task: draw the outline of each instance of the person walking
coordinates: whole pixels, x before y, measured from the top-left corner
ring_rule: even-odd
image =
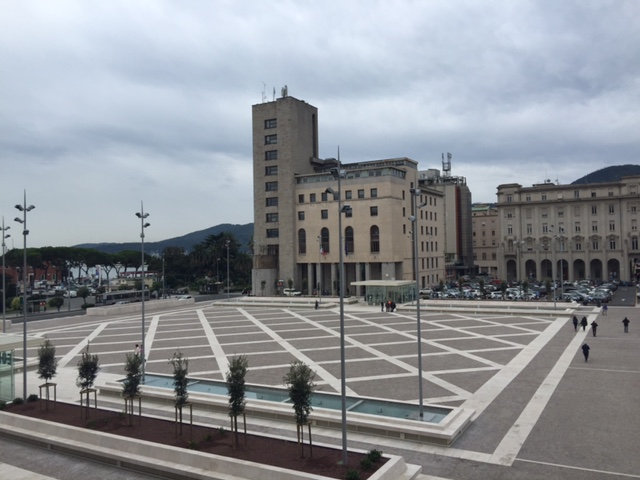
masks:
[[[588,324],[586,316],[584,316],[581,321],[580,324],[582,327],[583,331],[585,331]]]
[[[573,323],[575,332],[576,331],[578,330],[578,320],[577,316],[574,315],[573,318]]]
[[[317,310],[319,306],[319,303],[317,299],[315,302],[315,310]]]
[[[624,326],[624,333],[628,333],[628,327],[630,322],[626,316],[622,321],[622,322]]]
[[[596,336],[596,334],[598,325],[595,320],[591,323],[591,325],[592,333],[595,338]]]
[[[604,304],[602,308],[602,312],[604,316],[606,316],[608,311],[608,307],[607,304]]]
[[[140,350],[141,352],[139,344],[137,344],[135,345],[134,354],[136,356],[140,356]]]
[[[585,343],[584,345],[583,343],[582,349],[585,360],[585,362],[588,362],[589,353],[590,349],[589,345]]]

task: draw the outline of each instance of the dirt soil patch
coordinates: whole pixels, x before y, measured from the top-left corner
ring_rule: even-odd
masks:
[[[82,412],[79,405],[57,402],[54,406],[52,401],[46,410],[43,399],[18,405],[8,405],[6,411],[35,418],[127,437],[183,448],[188,448],[203,452],[324,476],[336,479],[345,479],[349,470],[356,470],[362,480],[366,480],[385,462],[384,458],[373,464],[373,468],[364,471],[360,465],[366,454],[349,452],[349,467],[341,466],[342,450],[315,446],[311,455],[307,439],[308,430],[305,429],[304,459],[302,458],[299,445],[294,441],[289,441],[263,436],[238,434],[238,449],[233,448],[233,435],[227,428],[223,429],[198,425],[189,426],[188,415],[182,429],[182,434],[176,432],[176,424],[172,421],[136,415],[130,420],[124,413],[91,408],[87,419],[86,408]],[[292,421],[291,429],[296,429]]]

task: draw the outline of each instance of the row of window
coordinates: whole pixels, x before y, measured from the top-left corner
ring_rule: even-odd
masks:
[[[513,203],[515,197],[511,194],[506,194],[506,203]],[[581,198],[580,193],[581,195],[581,190],[573,190],[573,198],[577,199]],[[540,200],[545,201],[549,199],[547,193],[540,193]],[[532,202],[532,194],[525,194],[525,202]],[[597,198],[598,196],[596,191],[590,191],[590,198]],[[616,193],[611,189],[607,191],[608,197],[613,197]],[[630,194],[635,195],[635,189],[630,189]],[[558,199],[562,199],[562,193],[558,195]]]
[[[563,252],[567,251],[564,241],[560,241],[555,248],[555,252]],[[577,241],[573,243],[574,251],[583,251],[583,246],[582,241]],[[597,240],[593,240],[591,243],[591,250],[600,250],[600,242]],[[617,242],[614,240],[609,240],[609,250],[617,250]],[[507,252],[515,252],[513,241],[509,241],[507,248]],[[638,240],[635,236],[632,240],[632,250],[637,250]],[[522,250],[526,252],[531,252],[533,249],[529,246]],[[635,241],[635,248],[634,245],[634,239]],[[552,251],[553,249],[548,250]]]
[[[353,199],[353,190],[345,190],[344,195],[345,195],[344,199],[349,200]],[[378,188],[370,188],[370,198],[378,198]],[[358,189],[357,192],[357,199],[365,199],[365,189]],[[316,203],[317,199],[317,196],[314,192],[309,195],[309,203]],[[328,201],[329,197],[327,192],[322,192],[320,195],[321,201],[324,202]],[[303,204],[305,203],[305,194],[298,194],[298,203]]]
[[[317,238],[319,243],[319,255],[325,255],[330,253],[330,236],[329,229],[325,227],[321,229],[320,236]],[[380,235],[379,228],[375,225],[370,227],[369,232],[369,247],[371,253],[380,253]],[[353,227],[345,227],[344,242],[345,254],[348,255],[355,252],[355,237]],[[305,228],[298,230],[298,254],[307,254],[307,237]]]
[[[541,227],[543,234],[555,233],[553,226],[543,223]],[[534,235],[534,228],[533,224],[526,224],[525,231],[527,235]],[[574,233],[582,233],[582,226],[581,222],[577,221],[574,224]],[[599,223],[595,221],[591,223],[591,232],[595,233],[599,232]],[[608,232],[616,232],[616,221],[610,221],[608,225]],[[631,231],[638,231],[638,224],[637,219],[631,219]],[[507,235],[514,235],[514,227],[510,223],[507,227]],[[558,227],[558,233],[563,234],[565,231],[564,225],[560,224]],[[484,230],[483,235],[484,237]]]
[[[539,211],[541,218],[548,218],[552,207],[544,207],[539,209],[525,208],[524,211],[525,218],[529,219],[534,217],[534,211]],[[575,205],[572,212],[574,217],[580,217],[585,205]],[[555,214],[557,218],[564,218],[565,208],[569,208],[571,207],[555,207]],[[606,207],[609,214],[616,214],[616,204],[608,204]],[[599,205],[591,205],[590,208],[591,215],[598,215],[599,211]],[[506,212],[506,218],[516,218],[516,211],[512,209],[508,209]],[[630,205],[628,210],[632,213],[637,213],[637,205]]]

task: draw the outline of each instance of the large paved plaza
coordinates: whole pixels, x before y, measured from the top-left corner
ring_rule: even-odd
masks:
[[[599,323],[598,336],[594,338],[589,330],[575,332],[569,315],[510,314],[506,311],[477,313],[422,311],[424,403],[475,409],[473,422],[451,448],[351,433],[348,442],[352,448],[375,449],[403,455],[407,462],[423,466],[423,479],[605,479],[640,478],[640,458],[637,454],[640,407],[640,318],[635,307],[611,307],[606,317],[596,308],[582,309],[579,314]],[[338,307],[318,310],[306,307],[261,308],[249,305],[219,305],[211,301],[146,314],[147,372],[170,374],[169,359],[178,349],[188,357],[190,376],[223,380],[229,358],[244,353],[249,359],[248,383],[283,387],[282,379],[293,360],[301,360],[313,368],[320,391],[340,392],[340,319]],[[419,403],[416,324],[415,311],[380,312],[380,308],[359,304],[345,306],[347,394]],[[83,349],[90,343],[90,351],[99,355],[101,367],[98,383],[123,377],[124,358],[142,338],[140,313],[108,317],[82,316],[29,323],[29,333],[48,337],[55,344],[59,358],[58,397],[77,402],[76,365]],[[317,433],[323,443],[340,444],[340,432],[322,431]],[[19,455],[0,455],[0,462],[25,469]],[[61,467],[43,472],[57,479],[77,478]],[[586,341],[592,347],[589,362],[585,363],[580,346]],[[37,393],[38,378],[29,372],[29,393]],[[621,320],[626,315],[631,320],[630,333],[624,334]],[[21,333],[21,324],[12,325],[10,332]],[[146,478],[132,474],[118,478]],[[37,464],[28,468],[38,472]]]

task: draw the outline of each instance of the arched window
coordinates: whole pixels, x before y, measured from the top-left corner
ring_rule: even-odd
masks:
[[[353,228],[349,226],[345,228],[345,253],[348,254],[354,253],[354,233]]]
[[[330,251],[329,233],[329,229],[325,227],[326,228],[322,228],[321,233],[321,253],[324,255],[328,254]]]
[[[379,229],[376,225],[370,227],[370,235],[371,253],[379,253],[380,251],[380,236]]]
[[[638,250],[638,237],[632,237],[631,241],[632,249],[633,250]]]
[[[304,229],[300,229],[298,232],[298,253],[301,254],[306,254],[306,233]]]

